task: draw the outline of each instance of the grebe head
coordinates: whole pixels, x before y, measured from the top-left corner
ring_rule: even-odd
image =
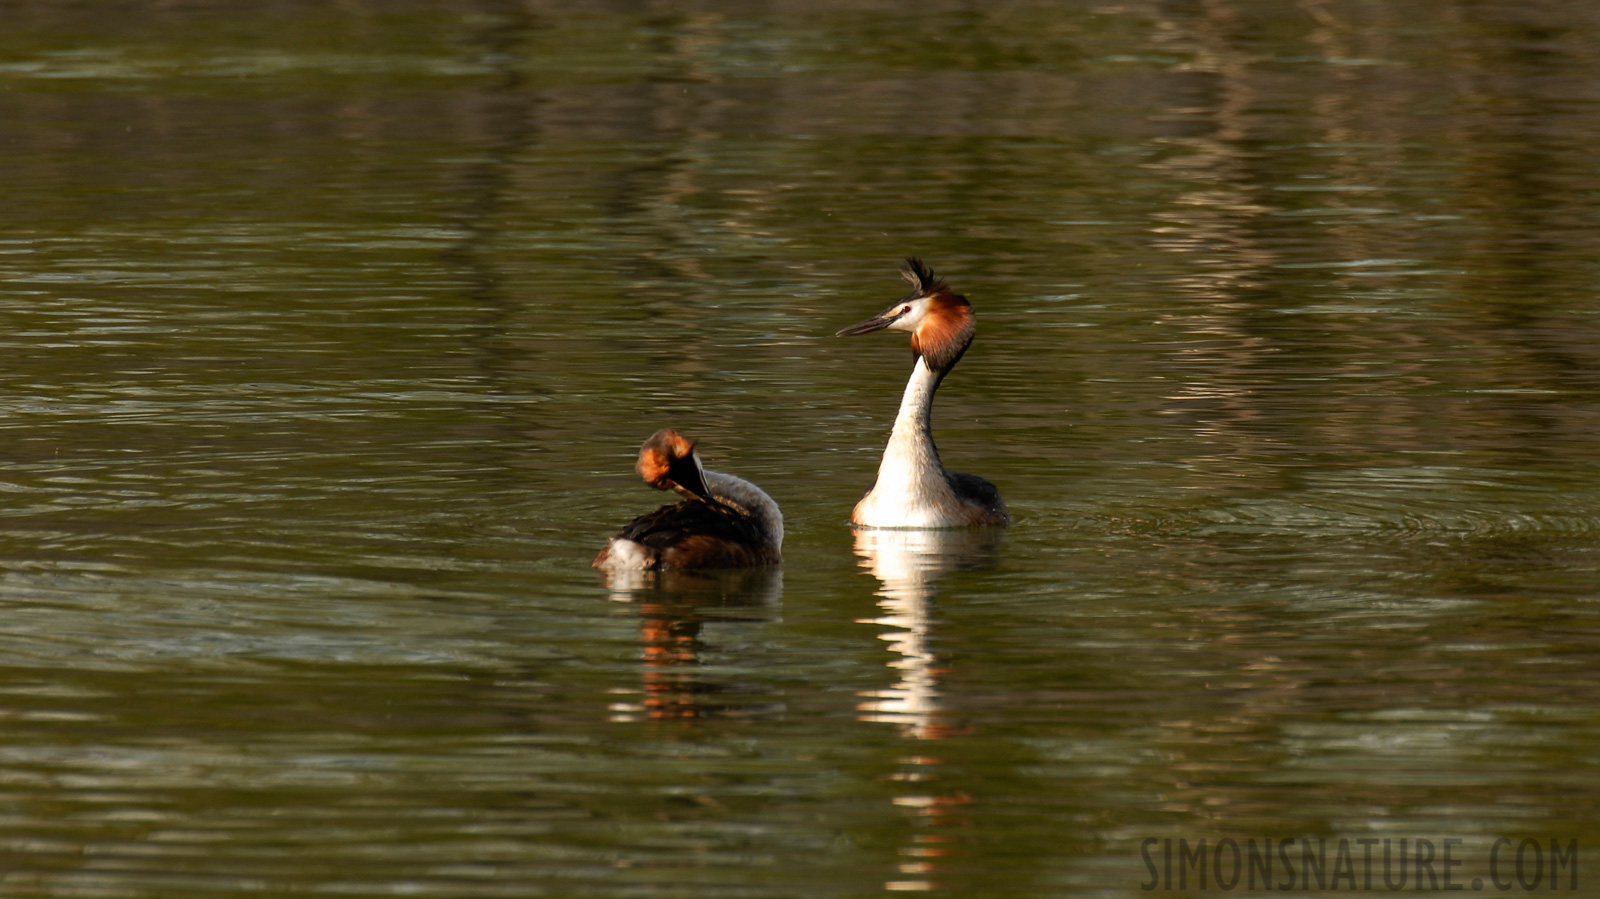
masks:
[[[888,329],[911,331],[911,349],[933,370],[943,372],[954,366],[971,342],[975,329],[975,318],[968,300],[952,291],[918,258],[908,256],[900,274],[913,286],[911,292],[876,316],[840,330],[834,336],[853,336]]]
[[[651,436],[641,447],[636,467],[638,472],[649,485],[660,490],[674,490],[686,497],[710,502],[710,491],[706,484],[704,471],[693,444],[673,429],[662,429]]]

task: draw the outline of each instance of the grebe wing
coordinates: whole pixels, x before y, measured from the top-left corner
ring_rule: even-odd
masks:
[[[990,481],[978,476],[960,472],[946,471],[947,480],[958,499],[967,504],[987,510],[987,519],[977,523],[1005,525],[1009,524],[1010,520],[1009,512],[998,490]]]
[[[671,568],[751,567],[775,562],[766,549],[762,535],[750,517],[720,504],[709,504],[695,499],[672,505],[664,506],[629,523],[618,536],[657,551],[662,565]]]

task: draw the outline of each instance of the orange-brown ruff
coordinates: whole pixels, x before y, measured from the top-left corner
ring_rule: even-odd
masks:
[[[977,323],[969,301],[952,291],[917,258],[908,258],[901,274],[913,287],[910,293],[877,316],[840,330],[836,336],[852,336],[886,329],[909,330],[916,360],[874,484],[853,510],[851,522],[859,526],[889,528],[930,528],[1010,524],[1009,513],[995,486],[979,476],[945,471],[931,435],[931,408],[936,389],[971,344]]]
[[[633,570],[739,568],[776,564],[780,561],[783,532],[782,514],[775,502],[756,485],[731,475],[703,469],[692,444],[674,430],[664,428],[642,445],[636,468],[648,485],[660,490],[674,490],[686,498],[683,502],[663,507],[633,520],[599,552],[591,565],[596,568]]]

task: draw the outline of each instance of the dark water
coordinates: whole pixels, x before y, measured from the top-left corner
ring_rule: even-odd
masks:
[[[1484,878],[1495,838],[1600,841],[1600,78],[1600,11],[1575,3],[1206,0],[1121,3],[9,3],[0,6],[0,894],[7,897],[338,896],[857,896],[904,889],[991,896],[1145,896],[1144,840],[1326,840],[1329,848],[1374,839],[1460,839],[1455,884]],[[947,462],[997,482],[1017,520],[1005,533],[853,534],[843,521],[872,474],[910,362],[902,336],[827,337],[899,297],[898,257],[920,253],[976,304],[980,336],[938,397],[936,429]],[[783,505],[789,526],[783,571],[606,585],[586,566],[615,527],[662,501],[630,472],[638,442],[668,424],[699,440],[707,464],[757,480]]]

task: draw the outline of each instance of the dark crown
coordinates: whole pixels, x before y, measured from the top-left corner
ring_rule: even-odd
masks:
[[[936,276],[931,268],[926,265],[919,257],[907,257],[901,271],[902,277],[912,285],[915,292],[921,295],[929,295],[944,287],[944,281]]]

